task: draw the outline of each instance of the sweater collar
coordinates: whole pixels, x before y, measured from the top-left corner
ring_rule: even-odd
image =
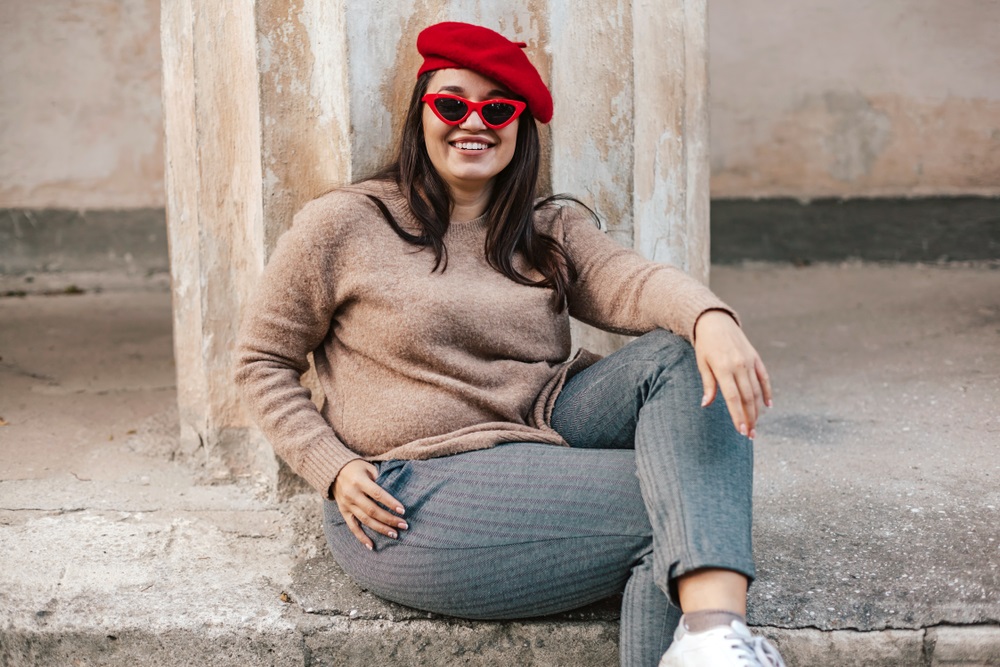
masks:
[[[352,189],[376,196],[385,203],[401,226],[411,232],[418,232],[421,228],[412,212],[405,197],[396,184],[389,181],[364,181],[349,187]],[[461,222],[450,222],[445,239],[463,239],[482,238],[488,228],[487,214],[484,214],[472,220]]]
[[[450,222],[448,230],[445,239],[462,239],[483,238],[488,228],[487,214],[484,214],[472,220],[461,222]]]

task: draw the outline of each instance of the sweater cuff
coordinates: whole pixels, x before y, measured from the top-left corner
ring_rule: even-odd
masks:
[[[338,439],[332,436],[326,436],[318,439],[306,450],[300,461],[296,472],[305,479],[308,484],[316,490],[325,498],[330,499],[332,492],[331,488],[339,471],[349,462],[362,457],[349,449]]]
[[[701,316],[709,312],[717,311],[725,313],[731,317],[741,329],[742,327],[742,323],[737,313],[729,307],[723,304],[707,308],[706,308],[697,315],[692,326],[690,340],[693,345],[695,341],[695,333],[698,321],[700,320]]]
[[[698,319],[706,312],[714,310],[720,310],[731,314],[739,325],[739,320],[734,310],[705,288],[693,293],[679,303],[674,311],[668,314],[665,322],[658,322],[659,326],[668,329],[694,343],[694,330]]]

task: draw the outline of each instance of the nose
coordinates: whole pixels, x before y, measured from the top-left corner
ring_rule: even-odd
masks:
[[[458,126],[462,128],[470,130],[479,130],[486,129],[487,127],[477,111],[472,111],[468,117]]]

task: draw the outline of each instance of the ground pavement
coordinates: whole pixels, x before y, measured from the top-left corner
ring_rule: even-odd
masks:
[[[177,456],[169,297],[163,276],[63,275],[0,277],[0,464],[0,666],[159,665],[558,665],[616,665],[617,622],[613,602],[555,618],[507,623],[475,623],[437,617],[382,602],[350,583],[324,553],[317,498],[306,494],[278,503],[252,478],[235,484],[203,479],[196,461]],[[1000,665],[1000,269],[995,265],[884,266],[849,264],[796,267],[771,265],[716,267],[712,286],[736,307],[775,379],[776,405],[762,420],[756,445],[755,542],[760,577],[752,588],[749,621],[779,644],[790,665],[849,666]]]

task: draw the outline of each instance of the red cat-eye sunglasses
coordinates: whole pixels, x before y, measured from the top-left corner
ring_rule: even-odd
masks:
[[[474,112],[478,113],[484,124],[493,130],[499,130],[513,122],[527,107],[526,103],[517,100],[507,99],[492,99],[476,102],[452,94],[436,93],[428,93],[421,98],[423,102],[428,103],[436,116],[443,122],[449,125],[458,125],[462,123]]]

